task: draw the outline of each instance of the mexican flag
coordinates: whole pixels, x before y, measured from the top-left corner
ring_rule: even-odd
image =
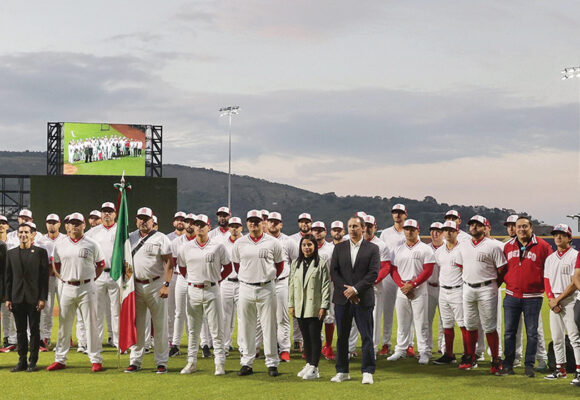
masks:
[[[121,307],[119,329],[119,348],[120,352],[124,352],[133,345],[136,344],[137,339],[136,324],[135,320],[136,313],[135,290],[133,272],[133,264],[131,246],[129,241],[128,218],[128,208],[126,194],[126,190],[130,190],[130,185],[125,185],[123,178],[120,184],[114,184],[119,191],[117,229],[112,257],[110,274],[113,280],[115,280],[119,286],[121,294]]]

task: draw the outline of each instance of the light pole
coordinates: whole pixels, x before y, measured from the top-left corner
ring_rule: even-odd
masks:
[[[220,117],[227,115],[229,120],[229,142],[228,163],[228,207],[231,211],[231,137],[232,115],[235,114],[239,114],[239,106],[230,106],[224,107],[219,109]]]
[[[566,80],[580,77],[580,66],[575,66],[577,67],[568,67],[564,68],[561,72],[561,78],[562,80]],[[580,232],[580,214],[576,214],[572,215],[567,215],[568,218],[574,219],[578,219],[578,229]],[[579,165],[578,171],[579,173],[579,182],[580,180],[580,163]],[[579,91],[579,100],[580,98],[580,89]],[[579,108],[580,106],[580,99],[579,101]],[[580,111],[579,114],[580,116]]]

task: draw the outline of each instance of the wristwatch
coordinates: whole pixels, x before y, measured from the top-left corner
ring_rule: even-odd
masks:
[[[170,282],[169,281],[165,281],[164,283],[163,281],[163,285],[166,287],[169,287],[170,286]]]

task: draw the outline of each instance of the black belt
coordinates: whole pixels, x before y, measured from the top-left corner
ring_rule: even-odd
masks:
[[[80,286],[82,284],[86,284],[92,281],[92,279],[87,279],[83,281],[63,281],[66,283],[73,286]]]
[[[272,280],[265,282],[249,283],[251,282],[242,282],[247,284],[249,285],[256,286],[264,286],[270,283],[271,281]]]
[[[202,288],[200,289],[206,288],[206,285],[202,283],[201,284],[197,284],[189,282],[188,281],[188,285],[197,288]],[[208,287],[212,287],[216,285],[216,283],[215,282],[211,282]]]
[[[107,268],[103,270],[105,271],[103,272],[110,272],[111,270],[111,268]]]
[[[473,288],[477,288],[487,286],[494,282],[494,280],[489,280],[487,281],[486,281],[474,284],[468,283],[466,282],[467,285]]]
[[[428,282],[428,285],[434,287],[439,287],[439,284],[437,283],[432,283]]]
[[[237,278],[227,278],[228,281],[233,282],[239,282],[239,279]]]
[[[277,282],[282,281],[288,278],[287,275],[286,277],[278,278],[276,280]]]
[[[441,288],[448,289],[453,289],[460,288],[463,286],[461,285],[453,286],[449,286],[441,285]]]
[[[152,282],[157,280],[161,277],[159,276],[149,279],[142,280],[135,278],[135,280],[137,283],[146,284],[152,283]]]

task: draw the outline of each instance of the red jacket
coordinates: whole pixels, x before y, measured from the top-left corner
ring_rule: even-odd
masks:
[[[533,235],[522,254],[520,249],[521,243],[515,238],[506,243],[504,249],[504,253],[507,259],[507,272],[504,278],[506,285],[506,294],[519,298],[523,298],[542,297],[544,290],[544,266],[546,258],[553,252],[552,247],[544,240]]]

